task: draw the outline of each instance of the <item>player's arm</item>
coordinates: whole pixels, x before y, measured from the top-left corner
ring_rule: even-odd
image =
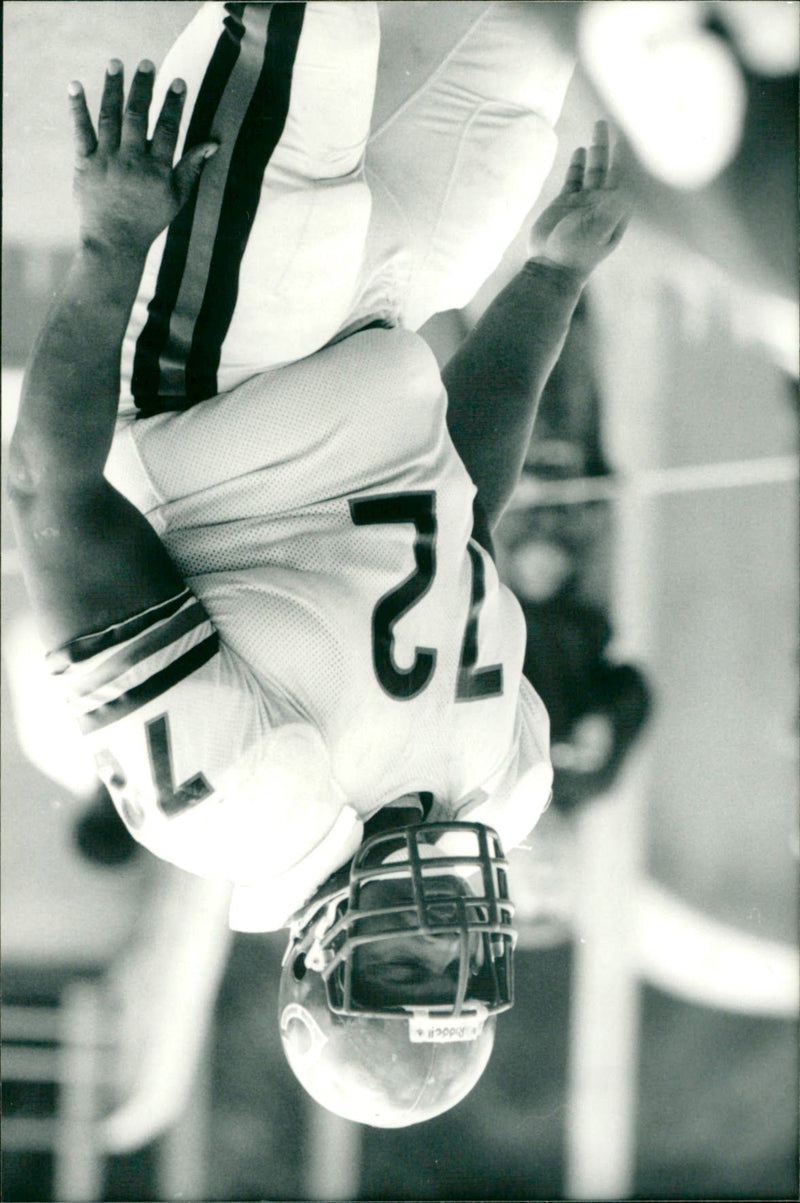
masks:
[[[211,149],[208,143],[195,148],[172,169],[185,89],[179,82],[168,94],[149,143],[147,127],[154,72],[146,61],[135,73],[125,105],[121,64],[112,60],[106,77],[96,133],[79,83],[69,87],[76,147],[75,191],[80,213],[80,244],[64,287],[49,313],[26,372],[18,419],[11,443],[7,485],[26,581],[44,639],[51,645],[103,627],[174,595],[184,584],[147,520],[104,480],[103,472],[113,437],[119,395],[121,347],[149,247],[184,204]]]
[[[577,302],[592,271],[620,241],[627,221],[627,204],[619,184],[617,165],[611,165],[606,123],[598,121],[588,155],[583,147],[575,151],[561,192],[532,227],[528,261],[487,310],[442,374],[448,393],[448,426],[454,443],[473,480],[491,529],[496,525],[516,485],[525,458],[541,393],[563,346]]]

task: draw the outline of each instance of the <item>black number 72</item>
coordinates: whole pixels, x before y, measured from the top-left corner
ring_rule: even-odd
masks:
[[[416,647],[413,664],[407,669],[398,667],[394,655],[394,626],[430,589],[435,576],[437,524],[435,506],[436,497],[434,491],[419,491],[349,500],[352,522],[358,526],[405,523],[413,524],[415,530],[414,551],[415,569],[403,582],[380,598],[374,609],[372,619],[372,642],[373,664],[379,684],[392,698],[407,699],[415,697],[429,684],[435,670],[437,655],[436,648]],[[483,560],[478,550],[469,543],[468,548],[472,569],[471,597],[463,638],[455,692],[455,701],[469,701],[501,695],[503,690],[502,664],[477,668],[478,626],[480,611],[485,595],[485,580]]]

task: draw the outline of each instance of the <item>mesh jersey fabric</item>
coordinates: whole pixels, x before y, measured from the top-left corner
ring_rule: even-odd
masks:
[[[332,782],[326,753],[318,734],[260,691],[246,666],[220,640],[202,604],[187,590],[112,627],[73,640],[48,654],[50,670],[59,678],[103,780],[128,830],[155,854],[196,875],[224,879],[240,886],[280,877],[287,863],[298,860],[317,866],[321,856],[336,859],[360,840],[361,824]]]
[[[400,329],[361,332],[298,363],[269,372],[189,410],[131,422],[119,429],[107,470],[110,481],[146,514],[220,637],[219,665],[213,670],[226,686],[218,701],[208,689],[208,665],[179,682],[180,706],[164,695],[174,739],[177,726],[193,753],[174,773],[202,772],[216,788],[208,758],[209,732],[217,722],[231,753],[215,772],[237,780],[236,762],[253,746],[269,762],[268,732],[288,724],[304,730],[314,755],[292,761],[299,780],[291,804],[262,789],[259,806],[273,847],[262,868],[275,876],[292,869],[330,833],[333,815],[348,809],[362,821],[401,795],[427,790],[435,797],[430,819],[468,817],[491,823],[510,847],[529,831],[549,798],[548,723],[544,707],[521,676],[525,631],[519,604],[499,581],[492,558],[471,539],[474,487],[452,444],[446,428],[446,396],[435,359],[422,338]],[[386,630],[382,660],[375,616],[387,597],[398,612]],[[399,696],[414,665],[422,663],[421,686],[410,696]],[[105,728],[106,743],[121,761],[113,742],[126,719]],[[418,592],[404,608],[398,595],[411,581]],[[206,847],[196,859],[206,873],[215,850]],[[140,750],[137,771],[149,781],[152,770]],[[255,882],[259,873],[252,867],[237,880]],[[349,848],[355,827],[340,828]],[[310,894],[319,879],[296,887]],[[196,812],[216,802],[210,797],[197,803]]]

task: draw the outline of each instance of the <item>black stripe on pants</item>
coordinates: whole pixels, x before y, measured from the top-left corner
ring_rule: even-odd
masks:
[[[192,404],[217,394],[217,376],[222,344],[229,328],[238,296],[239,270],[259,203],[264,173],[284,130],[289,108],[293,69],[304,18],[305,3],[277,3],[271,11],[261,73],[239,133],[231,160],[203,302],[195,326],[186,371],[187,404]]]
[[[169,339],[170,322],[179,294],[187,260],[197,198],[196,189],[169,228],[154,295],[148,305],[148,318],[137,340],[132,375],[131,392],[142,417],[159,410],[158,397],[160,389],[160,360]],[[197,97],[182,150],[182,155],[200,143],[209,139],[215,114],[239,55],[244,28],[241,21],[244,4],[228,4],[224,27],[213,53]]]

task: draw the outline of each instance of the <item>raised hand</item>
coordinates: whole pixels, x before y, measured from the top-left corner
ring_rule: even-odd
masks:
[[[629,203],[620,185],[619,147],[612,162],[607,122],[600,120],[595,125],[592,143],[588,151],[580,146],[573,154],[561,192],[540,216],[530,231],[529,256],[553,266],[571,270],[588,276],[621,240],[629,218]]]
[[[75,145],[74,189],[80,212],[81,237],[84,244],[94,243],[114,250],[145,251],[186,202],[207,158],[217,150],[215,143],[205,142],[191,149],[173,169],[173,163],[186,91],[182,80],[172,82],[154,129],[152,141],[147,140],[148,118],[152,97],[155,68],[148,60],[142,60],[135,73],[125,105],[123,93],[123,68],[120,60],[111,60],[107,68],[96,133],[81,84],[75,80],[69,87]]]

